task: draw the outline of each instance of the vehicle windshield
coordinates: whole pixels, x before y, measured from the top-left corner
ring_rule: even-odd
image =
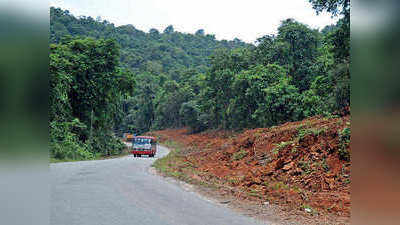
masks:
[[[137,144],[149,144],[151,143],[151,139],[145,138],[135,138],[134,143]]]

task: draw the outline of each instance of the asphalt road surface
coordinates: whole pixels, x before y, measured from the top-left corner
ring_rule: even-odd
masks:
[[[169,152],[167,148],[159,146],[157,154],[155,158],[142,157],[137,159],[132,156],[105,160],[58,163],[50,165],[51,181],[51,207],[50,224],[55,225],[185,225],[241,225],[260,224],[253,219],[239,214],[220,204],[204,199],[198,194],[184,188],[176,182],[171,182],[148,171],[156,158],[164,156]]]

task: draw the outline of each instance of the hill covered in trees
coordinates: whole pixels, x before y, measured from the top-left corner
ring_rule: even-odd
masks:
[[[131,25],[117,27],[107,21],[83,16],[75,17],[66,10],[50,7],[50,18],[50,131],[51,157],[59,159],[89,159],[101,155],[109,155],[121,153],[123,146],[114,135],[129,131],[138,132],[149,130],[154,119],[153,103],[157,93],[162,93],[162,88],[167,86],[168,82],[174,81],[179,82],[186,73],[194,73],[205,72],[209,66],[208,58],[214,50],[222,48],[231,49],[249,45],[239,40],[229,41],[217,41],[213,35],[206,35],[203,29],[193,34],[186,34],[174,31],[172,26],[167,27],[162,34],[154,28],[147,33],[136,29]]]
[[[342,17],[337,24],[328,26],[321,31],[315,30],[306,25],[292,19],[283,20],[276,35],[266,35],[259,38],[256,45],[247,44],[237,39],[230,41],[217,41],[213,35],[206,34],[202,29],[191,35],[174,31],[173,26],[168,26],[162,33],[154,29],[144,33],[130,25],[116,27],[110,22],[83,16],[77,18],[65,10],[50,8],[50,37],[51,45],[50,64],[51,102],[50,123],[52,156],[60,158],[80,158],[74,154],[77,145],[83,148],[81,155],[110,154],[120,148],[113,135],[127,132],[142,133],[150,130],[189,126],[193,132],[216,128],[235,129],[258,127],[269,127],[289,121],[295,121],[320,114],[329,114],[339,111],[347,111],[350,103],[349,40],[350,27],[349,8],[346,1],[334,1],[310,0],[317,12],[326,10]],[[64,149],[71,149],[71,154],[66,154]]]
[[[84,16],[75,17],[67,10],[52,7],[50,10],[50,43],[59,43],[70,38],[67,36],[78,37],[91,37],[95,39],[114,39],[121,47],[120,51],[121,65],[131,69],[134,72],[150,72],[156,74],[160,74],[174,76],[174,74],[184,69],[193,68],[205,72],[208,64],[208,58],[216,48],[226,48],[230,49],[235,48],[249,45],[237,39],[230,41],[225,40],[221,41],[216,40],[214,35],[206,34],[204,30],[200,29],[194,34],[187,34],[175,31],[172,25],[168,26],[162,33],[155,29],[150,29],[149,33],[137,29],[132,25],[116,26],[108,21]]]

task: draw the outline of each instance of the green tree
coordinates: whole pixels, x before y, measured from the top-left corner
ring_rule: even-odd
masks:
[[[76,39],[59,45],[51,45],[50,50],[50,122],[51,153],[53,157],[77,159],[82,158],[90,158],[96,154],[109,155],[119,153],[124,146],[114,137],[114,128],[122,117],[120,107],[123,100],[127,95],[132,94],[133,87],[135,82],[130,72],[118,67],[119,63],[118,45],[111,40]]]
[[[196,31],[195,34],[195,35],[204,36],[205,34],[205,33],[204,29],[200,29]]]
[[[289,121],[296,121],[302,118],[301,97],[298,90],[295,86],[290,84],[290,79],[285,78],[271,86],[268,87],[263,90],[265,93],[265,98],[264,102],[260,104],[256,111],[252,116],[257,119],[259,124],[263,127],[267,127],[280,124]]]
[[[289,75],[293,77],[292,81],[295,86],[301,91],[307,90],[309,87],[314,77],[314,72],[310,69],[315,61],[318,52],[317,50],[319,46],[320,42],[320,34],[316,30],[312,30],[305,25],[295,21],[291,19],[287,19],[289,20],[284,21],[278,29],[278,34],[277,38],[278,42],[283,42],[288,44],[288,63]]]
[[[170,25],[165,28],[163,33],[168,34],[172,34],[174,31],[174,29],[172,25]]]
[[[230,99],[230,103],[227,109],[227,111],[229,122],[229,127],[235,129],[239,129],[247,127],[253,127],[260,126],[255,116],[253,115],[259,107],[259,106],[263,104],[265,100],[265,93],[264,89],[278,82],[286,76],[286,70],[280,66],[275,64],[270,64],[266,66],[258,65],[253,67],[248,70],[243,71],[236,76],[231,88],[233,97]]]
[[[346,15],[346,16],[350,14],[350,0],[309,0],[309,1],[318,14],[319,13],[323,11],[326,11],[330,13],[334,16],[336,16],[340,14],[342,15]]]
[[[333,46],[330,51],[334,56],[336,63],[329,72],[332,78],[334,86],[334,90],[330,97],[331,104],[334,110],[339,110],[345,107],[350,107],[350,72],[349,68],[350,60],[350,0],[309,0],[315,10],[316,10],[317,14],[323,11],[326,11],[332,14],[332,16],[341,16],[335,28],[330,32],[326,34],[326,41]]]
[[[181,106],[180,113],[180,117],[185,125],[190,127],[191,128],[191,132],[195,133],[198,132],[205,130],[207,127],[207,123],[208,119],[206,114],[202,114],[200,107],[196,101],[194,100],[190,100],[192,101],[184,102]]]

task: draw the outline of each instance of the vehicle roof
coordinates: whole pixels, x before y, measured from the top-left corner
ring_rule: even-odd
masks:
[[[154,140],[157,138],[150,136],[135,136],[135,138],[141,138],[150,139],[154,139]]]

